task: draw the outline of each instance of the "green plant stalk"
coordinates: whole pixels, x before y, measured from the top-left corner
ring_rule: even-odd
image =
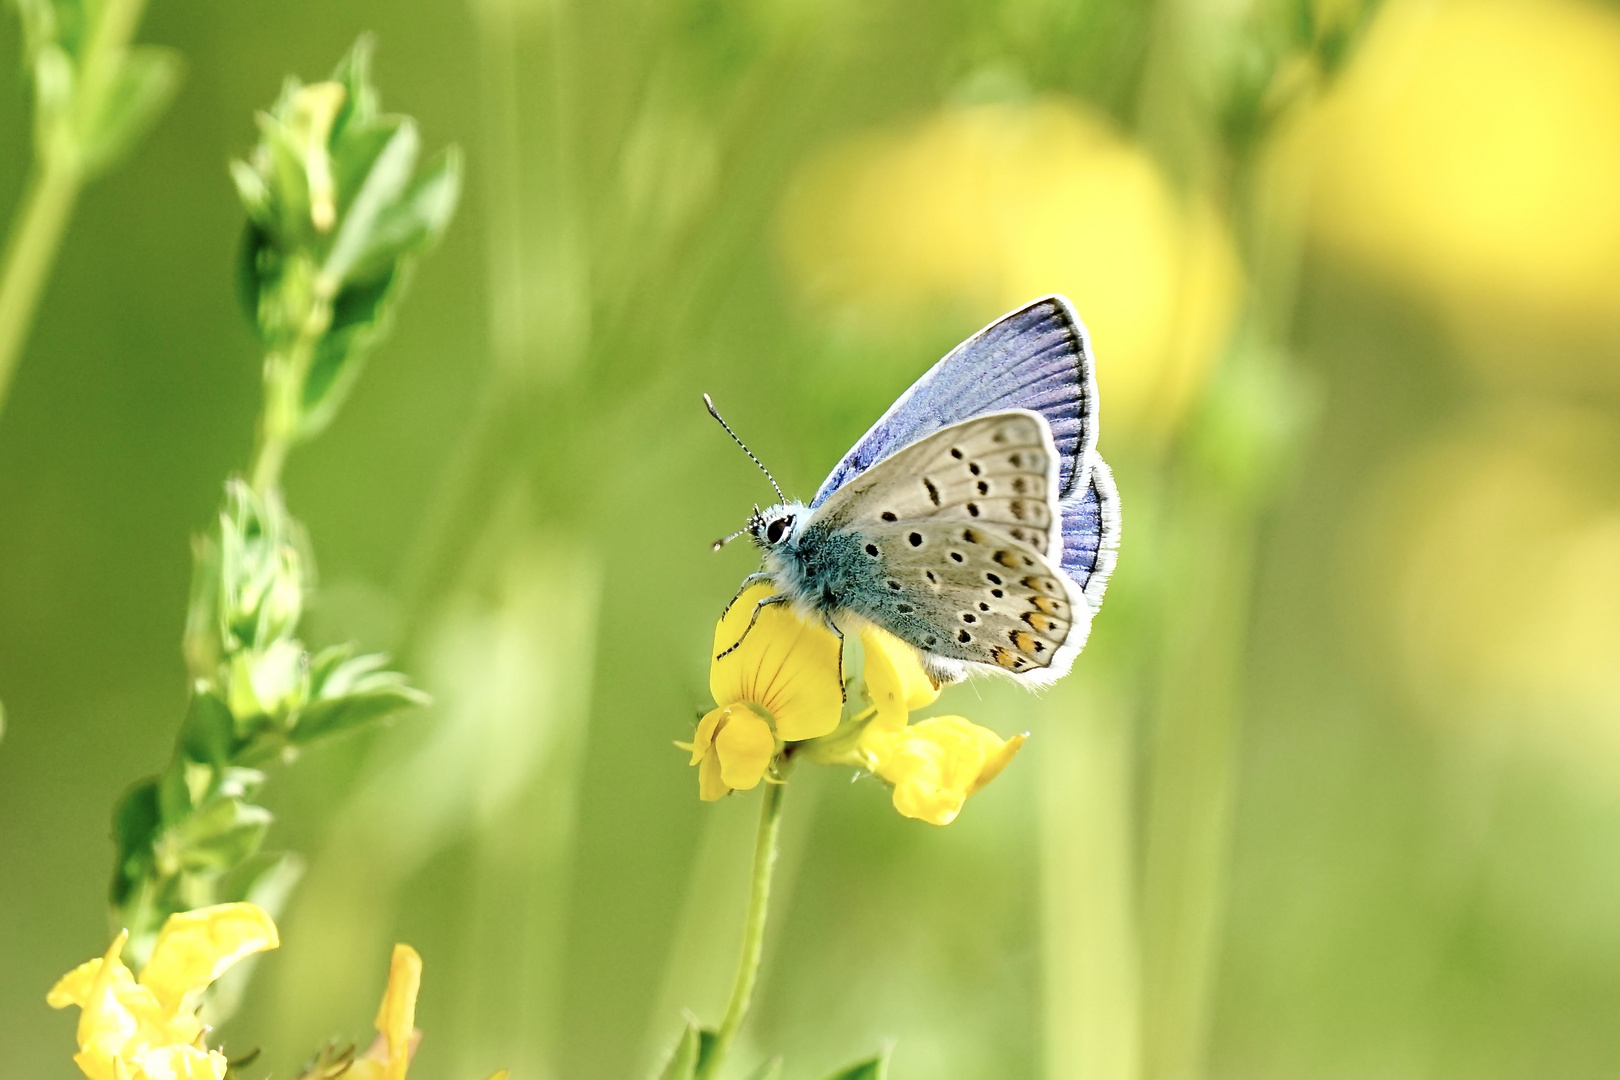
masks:
[[[264,372],[264,399],[258,426],[257,442],[249,473],[249,484],[261,497],[278,486],[285,461],[297,436],[302,409],[299,398],[318,342],[329,326],[331,314],[331,287],[322,287],[314,299],[311,311],[298,336],[286,349],[273,351],[266,357]]]
[[[1182,484],[1182,519],[1178,531],[1183,560],[1166,624],[1171,628],[1161,702],[1153,734],[1142,870],[1143,979],[1142,996],[1143,1063],[1146,1080],[1194,1080],[1203,1075],[1224,904],[1230,816],[1235,792],[1239,684],[1248,611],[1252,524],[1247,507],[1196,477]]]
[[[737,972],[726,1014],[716,1034],[713,1048],[697,1075],[695,1080],[710,1080],[718,1074],[750,1007],[762,954],[773,871],[777,856],[780,827],[780,811],[786,784],[769,782],[765,785],[755,849],[748,910],[745,923],[742,949]]]
[[[81,172],[65,154],[47,155],[32,174],[19,214],[18,223],[7,249],[0,275],[0,411],[4,408],[9,385],[83,181]]]
[[[67,132],[50,132],[37,152],[37,158],[0,269],[0,413],[4,409],[12,377],[85,178]],[[140,20],[146,0],[106,0],[85,54],[76,109],[100,108],[100,99]]]
[[[1044,1026],[1043,1076],[1048,1080],[1140,1080],[1140,954],[1136,919],[1133,724],[1126,696],[1102,674],[1110,665],[1095,664],[1083,695],[1065,687],[1043,710],[1052,720],[1041,735],[1041,857]]]

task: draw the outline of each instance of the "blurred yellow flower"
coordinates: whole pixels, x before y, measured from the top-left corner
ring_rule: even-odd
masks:
[[[357,1059],[345,1075],[352,1080],[405,1080],[414,1046],[419,1034],[414,1026],[415,1007],[421,980],[422,962],[419,954],[410,945],[396,944],[392,954],[388,983],[374,1023],[379,1035],[365,1055]]]
[[[862,747],[870,756],[874,773],[893,786],[893,803],[899,814],[944,826],[956,818],[967,798],[981,789],[1001,771],[1022,746],[1027,736],[1019,735],[1005,741],[991,731],[956,715],[928,718],[895,733],[869,727],[862,740]]]
[[[1522,386],[1526,377],[1620,386],[1620,368],[1612,363],[1613,347],[1620,342],[1620,59],[1620,12],[1580,0],[1394,0],[1383,7],[1339,84],[1277,141],[1275,163],[1308,189],[1308,227],[1325,246],[1416,286],[1431,295],[1453,322],[1472,358]]]
[[[279,945],[275,924],[265,911],[249,903],[231,903],[175,914],[167,920],[138,981],[120,959],[129,932],[120,932],[104,957],[89,960],[62,978],[46,998],[53,1009],[75,1004],[82,1009],[76,1037],[81,1050],[73,1059],[90,1080],[223,1080],[227,1064],[224,1055],[203,1045],[203,1027],[196,1014],[201,993],[241,958]]]
[[[843,704],[840,639],[825,627],[801,619],[784,603],[762,608],[752,630],[747,630],[759,602],[773,593],[769,585],[756,585],[742,592],[725,612],[716,627],[710,689],[718,706],[702,719],[692,744],[676,744],[692,752],[692,764],[700,767],[700,797],[710,802],[735,789],[749,789],[759,784],[775,754],[777,741],[794,742],[824,736],[838,726]]]
[[[823,306],[852,309],[883,323],[938,305],[965,306],[983,321],[1043,293],[1063,291],[1077,303],[1098,352],[1097,370],[1111,430],[1153,434],[1170,428],[1194,399],[1227,337],[1243,283],[1228,230],[1204,201],[1180,199],[1152,158],[1123,139],[1097,113],[1070,99],[1050,95],[1031,103],[948,108],[905,130],[858,135],[828,149],[803,167],[782,211],[785,261],[810,299]]]

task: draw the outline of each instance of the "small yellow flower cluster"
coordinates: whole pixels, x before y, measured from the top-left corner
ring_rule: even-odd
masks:
[[[228,1067],[224,1055],[203,1045],[203,1026],[195,1013],[202,992],[240,959],[279,946],[275,925],[260,907],[237,902],[175,914],[167,920],[156,941],[150,959],[137,980],[120,958],[129,932],[120,932],[105,956],[87,961],[62,978],[49,993],[47,1001],[55,1009],[77,1004],[82,1010],[77,1032],[80,1051],[73,1059],[90,1080],[222,1080]]]
[[[956,818],[966,800],[999,774],[1027,739],[1021,734],[1005,741],[991,731],[955,715],[933,717],[909,725],[909,711],[932,704],[940,692],[921,668],[913,649],[883,631],[871,627],[861,634],[865,660],[865,682],[876,711],[861,733],[856,753],[866,768],[893,786],[893,805],[903,815],[943,826]]]
[[[718,706],[701,719],[692,744],[677,744],[691,752],[691,764],[699,767],[700,798],[711,802],[734,790],[750,790],[764,780],[787,745],[806,743],[810,758],[828,764],[852,764],[876,775],[894,787],[894,807],[905,816],[943,825],[955,819],[966,799],[996,776],[1024,743],[1024,735],[1007,740],[958,716],[933,717],[910,725],[909,712],[933,703],[940,694],[911,647],[875,627],[862,631],[866,689],[873,707],[842,725],[841,642],[829,629],[800,619],[786,604],[764,608],[740,646],[711,663],[711,689]],[[749,588],[727,609],[716,627],[714,653],[718,655],[743,637],[757,604],[772,593],[768,584]]]
[[[74,1059],[89,1080],[224,1080],[229,1062],[219,1050],[207,1048],[197,1010],[203,991],[240,960],[279,945],[276,927],[270,915],[252,903],[228,903],[175,914],[164,923],[149,961],[137,980],[120,958],[129,932],[120,933],[105,956],[85,962],[60,980],[46,998],[53,1008],[77,1005],[82,1009],[77,1035],[80,1051]],[[395,944],[387,987],[375,1021],[379,1035],[370,1049],[343,1073],[353,1080],[405,1080],[411,1055],[421,1034],[414,1028],[415,1007],[422,974],[422,959],[409,945]],[[490,1080],[505,1080],[505,1073],[498,1073]]]
[[[411,1055],[420,1036],[414,1025],[415,1008],[421,980],[422,962],[418,953],[409,945],[396,944],[392,955],[388,983],[374,1023],[379,1035],[366,1054],[357,1060],[345,1075],[353,1080],[405,1080]]]

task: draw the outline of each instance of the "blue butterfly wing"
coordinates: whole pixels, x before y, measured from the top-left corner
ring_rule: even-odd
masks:
[[[1095,452],[1097,396],[1089,335],[1069,299],[1055,294],[1034,301],[990,324],[955,348],[908,389],[839,462],[809,504],[817,508],[838,489],[876,463],[934,431],[989,412],[1025,408],[1041,414],[1047,421],[1060,456],[1059,501],[1063,539],[1062,568],[1081,588],[1095,611],[1116,559],[1119,528],[1118,496],[1109,469]]]
[[[1096,444],[1095,387],[1092,355],[1087,332],[1070,302],[1060,294],[1040,298],[990,324],[951,351],[907,390],[838,463],[809,504],[814,509],[835,491],[875,463],[936,430],[982,414],[1010,409],[1029,409],[1046,417],[1060,456],[1059,497],[1069,497],[1085,470],[1081,466]]]
[[[1081,588],[1094,612],[1100,605],[1103,593],[1116,561],[1119,535],[1118,495],[1109,468],[1097,455],[1091,454],[1088,476],[1077,494],[1060,501],[1063,547],[1059,565]]]

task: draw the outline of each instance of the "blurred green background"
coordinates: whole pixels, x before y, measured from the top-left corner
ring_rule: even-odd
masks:
[[[170,110],[119,170],[86,189],[0,420],[0,1060],[5,1075],[69,1078],[74,1018],[43,1003],[57,976],[105,948],[109,810],[126,785],[163,765],[187,697],[181,638],[194,533],[250,453],[261,361],[230,276],[242,215],[225,173],[288,73],[320,78],[362,30],[376,30],[382,99],[467,153],[467,197],[441,248],[423,260],[394,330],[331,431],[292,458],[286,492],[312,537],[322,576],[307,638],[387,648],[438,703],[272,773],[273,847],[302,851],[310,867],[224,1041],[231,1054],[266,1048],[248,1075],[288,1076],[327,1037],[366,1040],[391,941],[411,941],[426,959],[417,1078],[642,1076],[678,1029],[682,1006],[716,1019],[734,962],[755,795],[700,806],[693,773],[672,746],[706,705],[710,626],[752,560],[706,550],[769,492],[699,406],[707,390],[790,492],[808,496],[843,449],[935,358],[991,317],[1044,291],[1068,291],[1093,330],[1102,388],[1102,450],[1118,470],[1126,525],[1120,572],[1075,675],[1045,698],[978,683],[948,691],[939,708],[1032,739],[1015,764],[944,830],[899,818],[877,782],[801,769],[789,790],[782,878],[748,1050],[786,1053],[789,1078],[811,1078],[893,1039],[897,1077],[1603,1077],[1620,1065],[1620,206],[1620,6],[1579,0],[1465,0],[1228,4],[1197,0],[770,0],[154,3],[138,38],[179,50],[187,76]],[[0,206],[14,206],[27,176],[30,116],[15,19],[0,21]]]

